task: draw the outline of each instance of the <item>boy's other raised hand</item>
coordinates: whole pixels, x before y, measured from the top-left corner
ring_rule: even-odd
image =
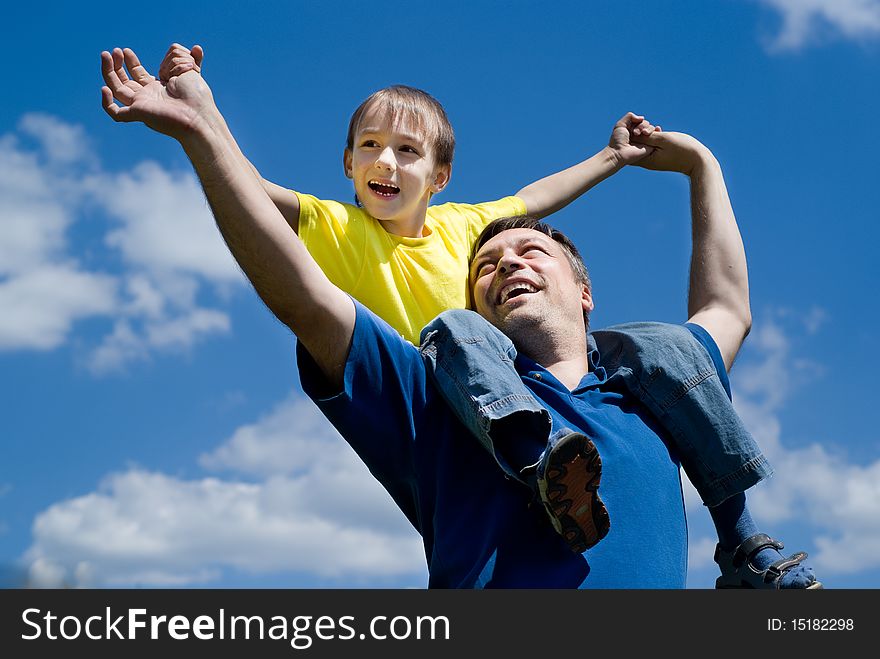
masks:
[[[651,153],[654,148],[640,141],[662,129],[658,126],[654,126],[643,117],[628,111],[614,126],[608,145],[617,156],[621,165],[627,165],[634,164]]]
[[[204,51],[200,45],[194,45],[191,50],[180,44],[173,43],[169,48],[159,68],[158,76],[161,82],[166,83],[173,77],[179,76],[189,71],[201,72],[201,65],[204,55]]]
[[[213,108],[213,98],[208,86],[192,66],[179,75],[174,75],[164,82],[155,78],[142,65],[133,50],[116,48],[111,52],[105,51],[101,53],[102,74],[105,84],[102,90],[102,104],[105,111],[114,121],[125,122],[138,121],[159,132],[181,139],[192,131],[207,109]],[[168,71],[174,71],[173,65]]]

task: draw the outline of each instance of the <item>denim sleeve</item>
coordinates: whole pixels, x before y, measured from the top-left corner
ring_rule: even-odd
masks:
[[[413,345],[403,340],[397,332],[355,300],[356,320],[352,343],[345,367],[342,391],[334,391],[301,343],[297,344],[297,360],[303,389],[386,489],[418,530],[415,455],[415,442],[425,424],[432,397],[426,383],[425,370],[421,356]]]
[[[706,349],[712,359],[714,365],[728,398],[732,398],[728,374],[724,364],[722,356],[714,340],[708,332],[700,325],[693,323],[685,323],[685,326],[692,334]]]

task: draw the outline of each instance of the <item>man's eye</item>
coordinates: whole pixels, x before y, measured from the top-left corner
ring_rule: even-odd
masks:
[[[480,277],[493,272],[495,268],[494,264],[490,262],[487,262],[480,265],[479,266],[476,273],[478,277]]]

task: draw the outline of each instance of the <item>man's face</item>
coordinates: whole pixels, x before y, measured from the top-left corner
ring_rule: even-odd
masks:
[[[353,179],[357,195],[367,212],[379,220],[407,222],[419,219],[423,222],[430,195],[443,189],[449,177],[449,167],[438,166],[435,162],[432,146],[418,126],[404,118],[394,122],[379,106],[365,113],[355,133],[352,151],[346,150],[344,157],[346,175]]]
[[[476,311],[516,342],[516,335],[523,331],[571,332],[584,327],[584,311],[592,312],[593,304],[589,288],[577,280],[563,248],[549,236],[531,229],[510,229],[492,238],[480,248],[471,265],[470,282]]]

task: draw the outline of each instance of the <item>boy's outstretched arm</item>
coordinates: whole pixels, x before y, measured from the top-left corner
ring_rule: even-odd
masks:
[[[642,116],[629,112],[615,124],[608,145],[592,157],[574,166],[541,179],[525,187],[515,194],[525,202],[528,214],[540,218],[544,217],[566,206],[597,184],[618,171],[627,164],[634,164],[651,152],[652,148],[634,141],[635,138],[641,138],[649,135],[660,128],[652,125]]]
[[[199,45],[195,45],[190,49],[178,43],[173,43],[169,48],[159,68],[158,78],[161,82],[166,83],[172,77],[191,71],[201,74],[201,68],[205,50]],[[293,230],[298,233],[299,215],[300,207],[297,195],[291,190],[283,187],[263,178],[254,165],[248,161],[255,174],[261,182],[262,186]]]
[[[352,300],[329,281],[270,199],[236,144],[215,104],[210,90],[200,75],[191,70],[170,78],[164,85],[146,71],[131,49],[101,53],[103,75],[102,102],[105,110],[115,121],[143,123],[155,131],[171,136],[181,144],[195,169],[221,232],[234,257],[270,310],[297,335],[330,382],[340,386],[354,326],[355,312]]]
[[[655,150],[636,164],[647,169],[681,172],[690,178],[692,233],[692,248],[688,296],[688,321],[701,325],[710,333],[721,351],[725,366],[729,370],[751,326],[747,264],[744,246],[730,201],[720,165],[709,149],[691,136],[673,132],[657,132],[641,139]]]

